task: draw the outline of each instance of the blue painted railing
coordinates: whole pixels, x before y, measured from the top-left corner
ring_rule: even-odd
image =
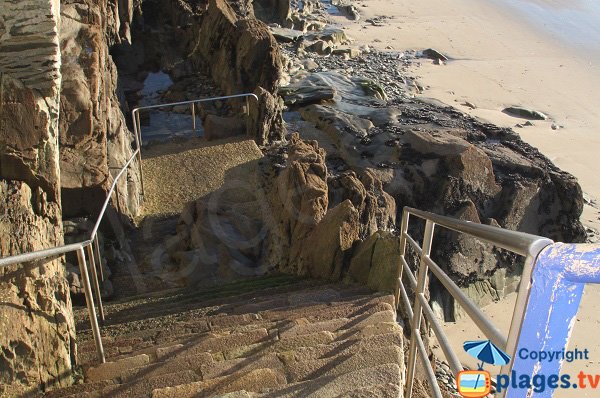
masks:
[[[560,371],[564,360],[541,360],[527,354],[533,351],[556,352],[566,350],[586,283],[600,284],[600,247],[596,245],[555,243],[544,249],[540,254],[533,269],[530,292],[513,362],[511,374],[505,376],[505,382],[510,376],[510,383],[506,391],[506,398],[550,398],[557,388],[579,388],[572,386],[578,383],[577,375],[570,375],[569,384],[560,378]],[[537,386],[519,387],[517,378],[526,375],[532,382],[537,375]],[[600,385],[596,393],[600,396]]]

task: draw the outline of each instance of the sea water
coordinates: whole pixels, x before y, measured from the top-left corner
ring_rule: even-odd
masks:
[[[582,53],[588,59],[600,59],[600,0],[492,0],[497,3],[508,6],[524,16],[533,26],[547,34]]]

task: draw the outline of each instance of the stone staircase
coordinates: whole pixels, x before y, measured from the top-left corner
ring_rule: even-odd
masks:
[[[133,298],[105,306],[107,321],[102,331],[107,363],[98,364],[94,345],[84,312],[78,312],[78,355],[82,372],[80,383],[67,388],[47,392],[44,396],[49,398],[70,397],[140,397],[169,398],[222,396],[231,397],[402,397],[404,363],[403,330],[397,322],[393,296],[373,293],[362,287],[335,285],[288,276],[271,276],[234,283],[210,290],[179,290]]]

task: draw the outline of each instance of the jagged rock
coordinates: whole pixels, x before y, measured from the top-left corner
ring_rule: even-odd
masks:
[[[307,41],[316,41],[320,40],[326,42],[330,42],[334,46],[347,44],[351,41],[346,35],[344,30],[340,28],[332,27],[327,27],[320,31],[314,33],[308,34],[305,37]]]
[[[258,18],[266,22],[275,22],[286,26],[290,24],[291,5],[289,0],[256,0],[252,2],[255,14]]]
[[[275,28],[271,27],[270,29],[274,37],[279,41],[285,43],[289,43],[298,41],[304,34],[302,31],[292,29],[282,28]]]
[[[449,175],[459,178],[473,190],[484,192],[492,196],[496,194],[500,189],[496,183],[492,163],[488,156],[483,151],[467,141],[461,138],[442,131],[436,131],[435,133],[407,131],[403,139],[417,152],[425,155],[430,154],[443,161]]]
[[[318,40],[308,44],[303,44],[304,48],[308,51],[315,52],[320,55],[328,55],[332,53],[332,42],[323,40]]]
[[[311,71],[315,70],[319,68],[319,66],[315,61],[311,59],[306,59],[302,64],[302,65],[306,70]]]
[[[270,142],[281,140],[284,131],[282,111],[283,107],[282,100],[261,87],[258,87],[254,93],[258,97],[257,101],[251,99],[249,103],[250,107],[247,122],[247,135],[252,138],[260,145],[264,145]]]
[[[399,288],[398,281],[402,266],[399,260],[400,252],[400,245],[399,238],[388,232],[379,231],[371,235],[367,239],[360,243],[353,254],[348,274],[353,280],[367,286],[376,291],[386,292],[396,294]]]
[[[190,58],[194,64],[207,68],[214,81],[218,83],[226,94],[237,94],[245,92],[253,92],[259,96],[258,104],[251,103],[248,121],[248,133],[261,145],[272,139],[276,140],[283,134],[282,105],[273,95],[276,91],[283,76],[283,70],[280,53],[275,39],[265,24],[253,18],[240,18],[225,0],[210,0],[207,12],[198,28],[192,42],[195,49]]]
[[[544,120],[548,119],[548,116],[541,112],[523,107],[513,106],[503,109],[503,112],[511,116],[532,120]]]
[[[225,0],[210,0],[207,14],[203,19],[196,45],[197,49],[192,57],[201,57],[198,62],[208,66],[213,80],[219,83],[226,94],[237,94],[241,92],[252,92],[260,86],[270,92],[274,92],[281,75],[282,68],[279,52],[276,41],[265,24],[255,19],[243,19],[239,18]]]
[[[341,279],[343,266],[348,261],[344,258],[349,255],[353,244],[359,239],[359,214],[349,199],[344,202],[329,210],[308,236],[303,245],[303,249],[300,258],[300,274],[306,273],[311,276],[323,279],[337,280]]]
[[[367,169],[360,180],[355,173],[350,171],[328,179],[329,191],[329,200],[332,205],[335,205],[343,200],[350,200],[359,213],[360,217],[359,229],[361,238],[369,236],[380,230],[390,230],[395,228],[396,216],[396,207],[395,200],[383,190],[382,183],[372,170]]]
[[[430,48],[422,51],[421,52],[421,56],[427,58],[434,60],[441,61],[448,61],[448,57],[443,54],[435,49]]]
[[[62,59],[61,70],[63,76],[61,96],[60,131],[62,201],[65,217],[98,213],[112,182],[109,170],[120,169],[132,155],[131,143],[134,138],[127,128],[116,93],[117,87],[117,72],[109,51],[110,45],[122,40],[120,31],[127,36],[129,20],[119,19],[119,14],[131,16],[131,2],[118,2],[111,4],[86,0],[84,8],[80,3],[63,4],[60,11],[67,17],[62,19],[60,38]],[[119,182],[119,210],[130,217],[136,215],[139,207],[139,190],[140,182],[136,164],[127,171],[128,175]],[[118,5],[126,5],[122,11]]]
[[[246,132],[246,123],[243,119],[236,117],[222,117],[214,115],[208,115],[204,121],[203,127],[204,129],[204,136],[208,141],[213,140],[226,138],[235,136],[244,135]]]
[[[361,51],[357,48],[356,48],[344,46],[343,47],[339,47],[335,49],[332,51],[332,55],[339,56],[346,56],[349,58],[356,58],[360,56],[361,55]]]
[[[335,92],[333,88],[329,86],[295,86],[280,87],[279,93],[284,99],[285,104],[289,106],[303,106],[333,99],[335,94]]]

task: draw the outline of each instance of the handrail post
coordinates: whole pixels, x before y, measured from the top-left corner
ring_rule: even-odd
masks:
[[[403,211],[403,215],[401,223],[400,236],[400,255],[401,259],[405,257],[406,249],[406,235],[408,231],[409,214],[406,210]],[[397,310],[399,306],[401,301],[400,299],[403,281],[403,277],[404,267],[401,265],[400,269],[398,281],[399,281],[396,308]]]
[[[84,291],[91,327],[95,342],[99,359],[101,363],[105,363],[105,356],[100,332],[95,310],[93,298],[85,257],[85,253],[83,247],[80,247],[77,251],[79,266],[82,282],[84,286]]]
[[[92,242],[94,246],[96,258],[97,259],[100,276],[100,280],[103,281],[105,280],[102,262],[99,245],[99,239],[97,235]]]
[[[91,244],[86,247],[88,253],[88,257],[90,262],[90,269],[91,277],[93,285],[93,289],[95,294],[98,306],[98,310],[101,322],[103,323],[105,319],[104,314],[100,288],[97,274],[97,270],[92,244]]]
[[[406,398],[411,398],[414,382],[414,377],[416,364],[417,336],[420,332],[420,326],[422,318],[422,309],[421,302],[418,298],[418,295],[424,293],[427,279],[428,267],[425,258],[430,256],[431,246],[435,224],[432,220],[427,220],[426,223],[423,241],[423,246],[419,266],[419,271],[417,284],[417,288],[415,292],[415,299],[413,307],[413,319],[411,325],[411,338],[407,368],[407,375],[405,395]]]
[[[145,191],[143,173],[142,163],[141,150],[142,141],[141,130],[141,125],[139,115],[139,110],[133,110],[134,118],[134,122],[137,148],[138,152],[138,165],[142,195],[143,196],[145,195]]]
[[[192,102],[190,105],[191,105],[192,123],[193,131],[196,131],[196,124],[195,107],[195,103]]]

